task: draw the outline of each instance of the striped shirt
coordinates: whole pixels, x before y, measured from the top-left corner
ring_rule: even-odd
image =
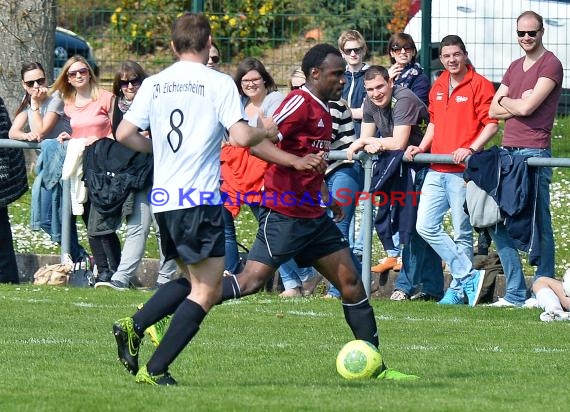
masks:
[[[344,100],[340,100],[338,101],[329,101],[329,110],[332,117],[332,137],[331,150],[342,150],[347,149],[350,144],[356,140],[355,129],[350,110]],[[329,165],[325,173],[326,176],[343,164],[352,164],[354,161],[342,160],[329,161]]]

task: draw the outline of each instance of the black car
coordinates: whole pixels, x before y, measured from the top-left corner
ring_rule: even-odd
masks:
[[[81,55],[86,59],[97,76],[99,75],[99,68],[94,58],[93,51],[89,43],[82,37],[71,31],[57,26],[55,34],[54,65],[54,79],[56,78],[66,61],[71,57],[75,55]]]

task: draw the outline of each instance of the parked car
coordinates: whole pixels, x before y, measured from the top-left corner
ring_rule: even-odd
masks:
[[[442,68],[438,55],[439,42],[445,35],[458,34],[465,43],[470,59],[476,70],[494,83],[497,88],[506,70],[511,62],[524,54],[517,42],[516,33],[516,19],[523,11],[532,10],[544,17],[545,33],[543,39],[546,48],[553,52],[560,60],[564,67],[563,93],[558,112],[566,114],[570,112],[570,68],[566,66],[570,55],[570,0],[505,0],[501,1],[471,0],[432,0],[431,34],[432,58],[430,63],[433,79]],[[410,20],[405,31],[413,37],[420,48],[422,44],[422,13],[420,9]]]
[[[68,58],[77,55],[83,56],[88,62],[98,77],[99,74],[99,68],[95,60],[92,47],[90,45],[86,40],[77,34],[61,27],[57,27],[55,34],[54,65],[54,79],[56,78]]]

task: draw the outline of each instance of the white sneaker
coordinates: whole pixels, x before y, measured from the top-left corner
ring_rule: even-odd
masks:
[[[523,306],[525,308],[538,308],[538,302],[536,298],[532,297],[526,300]]]
[[[489,305],[489,306],[494,307],[504,308],[511,307],[516,307],[518,306],[508,301],[503,298],[499,298],[497,301]]]
[[[540,320],[544,322],[561,321],[566,321],[570,320],[570,313],[562,311],[546,311],[540,314]]]

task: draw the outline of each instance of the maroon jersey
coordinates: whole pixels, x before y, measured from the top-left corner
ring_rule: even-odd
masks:
[[[300,157],[324,151],[328,155],[332,138],[332,120],[328,106],[306,89],[302,88],[291,92],[280,105],[273,117],[278,127],[281,141],[277,146],[282,150]],[[319,217],[325,213],[325,209],[321,207],[321,192],[324,175],[313,171],[298,171],[292,168],[271,164],[265,173],[263,205],[278,212],[291,217],[310,218]]]

